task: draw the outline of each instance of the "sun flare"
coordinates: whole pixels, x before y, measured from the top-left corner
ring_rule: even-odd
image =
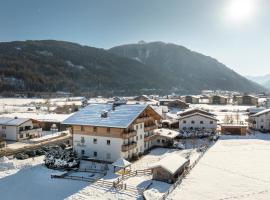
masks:
[[[239,23],[244,22],[250,19],[254,16],[255,12],[256,4],[256,0],[230,0],[228,5],[226,9],[227,16],[229,20],[234,22]]]

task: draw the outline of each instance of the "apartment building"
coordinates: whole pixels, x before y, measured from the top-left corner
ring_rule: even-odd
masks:
[[[123,105],[115,106],[112,104],[92,104],[77,112],[62,123],[68,125],[71,127],[73,138],[73,146],[78,155],[91,158],[98,160],[103,160],[112,162],[120,158],[131,159],[132,157],[142,153],[153,146],[153,130],[157,128],[160,124],[161,116],[157,113],[148,105],[134,104],[136,105]]]

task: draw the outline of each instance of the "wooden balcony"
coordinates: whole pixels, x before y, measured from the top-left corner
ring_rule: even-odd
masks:
[[[144,131],[148,131],[153,130],[158,128],[158,126],[156,125],[149,125],[151,126],[146,126],[144,127]]]
[[[135,142],[131,142],[133,143],[127,144],[122,145],[122,152],[125,152],[135,148],[137,145],[137,143]]]
[[[122,137],[123,135],[123,139],[127,139],[133,137],[137,135],[137,132],[135,131],[132,131],[128,132],[123,132]]]
[[[136,121],[136,123],[141,123],[147,121],[151,119],[151,117],[141,117],[143,118],[138,118]]]
[[[147,136],[144,136],[144,141],[147,142],[154,139],[156,135],[157,134],[151,134]]]

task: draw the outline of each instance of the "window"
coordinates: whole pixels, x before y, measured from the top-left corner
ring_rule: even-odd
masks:
[[[81,143],[84,144],[85,142],[85,138],[83,137],[81,137]]]
[[[157,139],[157,143],[160,143],[160,139]]]
[[[210,121],[210,124],[213,124],[213,121]]]
[[[186,124],[186,120],[184,120],[183,123]]]
[[[111,158],[111,154],[109,153],[106,154],[106,159],[110,160]]]
[[[85,130],[84,126],[81,126],[81,131],[85,131]]]
[[[137,124],[135,129],[138,130],[138,126]]]
[[[2,126],[2,129],[6,129],[6,126]]]
[[[29,133],[26,133],[26,137],[29,137]]]
[[[107,128],[107,133],[110,133],[110,128]]]
[[[200,121],[200,124],[204,124],[204,122],[202,121]]]
[[[84,155],[85,154],[85,150],[83,148],[81,151],[81,155]]]
[[[142,129],[142,124],[140,124],[140,129]]]
[[[23,138],[23,134],[20,134],[20,138]]]
[[[93,131],[96,132],[97,132],[97,127],[93,127]]]
[[[162,140],[163,145],[165,142],[165,140]]]
[[[140,135],[140,139],[142,139],[142,135]]]
[[[191,121],[192,124],[195,124],[195,121]]]
[[[97,157],[97,152],[95,150],[93,153],[94,158],[95,157]]]
[[[95,137],[93,140],[94,145],[95,144],[97,144],[97,139]]]
[[[136,136],[136,141],[138,141],[138,136]]]
[[[111,143],[111,141],[109,140],[107,140],[107,145],[110,145]]]

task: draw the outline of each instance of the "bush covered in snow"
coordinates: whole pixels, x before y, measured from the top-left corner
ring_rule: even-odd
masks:
[[[44,162],[45,160],[45,165],[49,168],[63,169],[78,167],[79,165],[79,161],[76,157],[75,153],[71,150],[73,149],[64,149],[64,150],[61,148],[56,149],[54,148],[45,154]]]

